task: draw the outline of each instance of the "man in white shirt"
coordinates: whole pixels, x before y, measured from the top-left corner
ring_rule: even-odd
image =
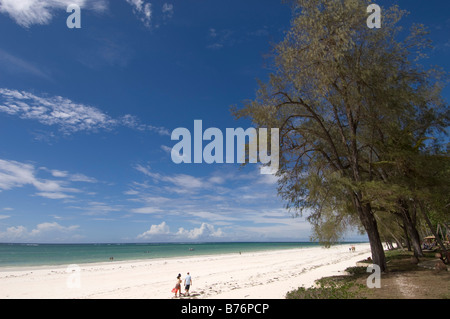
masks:
[[[192,284],[192,279],[189,273],[190,272],[187,272],[187,276],[186,276],[184,281],[185,289],[185,295],[189,296],[189,291],[190,287]]]

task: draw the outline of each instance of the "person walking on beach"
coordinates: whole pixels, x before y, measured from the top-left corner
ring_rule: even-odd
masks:
[[[192,284],[192,279],[189,272],[187,272],[187,276],[186,276],[184,281],[185,289],[185,295],[189,296],[189,291],[190,287]]]
[[[182,281],[181,278],[181,274],[178,274],[176,283],[175,288],[171,291],[175,293],[175,297],[178,297],[178,291],[180,294],[180,298],[181,296],[181,285]]]

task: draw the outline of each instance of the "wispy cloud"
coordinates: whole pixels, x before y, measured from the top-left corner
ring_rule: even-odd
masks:
[[[79,103],[74,102],[69,99],[60,96],[50,97],[41,97],[29,92],[0,88],[0,112],[19,117],[22,119],[36,120],[42,124],[52,126],[57,126],[63,133],[68,134],[80,131],[88,131],[109,130],[121,126],[123,126],[142,131],[153,131],[161,135],[169,135],[168,130],[162,127],[153,126],[141,123],[136,116],[128,115],[118,118],[113,118],[97,108]]]
[[[73,238],[75,232],[79,229],[79,225],[63,226],[58,223],[54,222],[45,222],[43,223],[37,224],[35,228],[29,231],[26,227],[21,225],[17,226],[8,227],[5,231],[0,231],[0,240],[8,242],[26,241],[34,241],[41,240],[45,238],[53,238],[53,240],[57,238],[61,240]]]
[[[0,112],[18,116],[23,119],[27,119],[36,120],[45,125],[56,125],[63,131],[67,133],[86,130],[107,129],[117,125],[117,121],[101,111],[97,108],[77,103],[65,98],[59,96],[53,97],[41,97],[28,92],[0,88]]]
[[[164,222],[165,234],[156,233],[162,224],[157,225],[141,234],[139,239],[170,241],[195,240],[262,240],[290,238],[295,238],[299,233],[307,234],[310,228],[309,223],[303,218],[295,218],[284,208],[281,200],[277,196],[277,180],[258,173],[257,167],[242,169],[225,165],[203,176],[165,173],[154,170],[148,165],[134,165],[135,169],[144,175],[144,181],[131,183],[129,190],[124,193],[129,197],[130,203],[134,203],[137,207],[129,210],[131,214],[146,213]],[[171,230],[179,222],[185,223],[181,228]]]
[[[152,178],[155,182],[160,183],[160,182],[165,184],[164,188],[168,191],[178,193],[193,193],[200,189],[209,189],[215,185],[219,180],[197,177],[186,174],[178,174],[166,175],[155,172],[151,170],[150,166],[144,166],[139,164],[135,166],[135,169],[147,176]]]
[[[143,23],[145,27],[150,29],[155,28],[159,28],[161,23],[165,23],[173,17],[174,11],[174,5],[170,3],[164,3],[160,10],[155,8],[153,4],[144,0],[125,0],[132,6],[132,10],[135,16]]]
[[[238,44],[248,43],[250,41],[264,37],[268,37],[270,34],[270,29],[267,25],[262,27],[254,30],[237,30],[232,28],[218,29],[212,27],[208,29],[206,38],[207,42],[206,48],[212,50],[219,50],[228,47],[232,47]]]
[[[168,129],[160,126],[155,126],[147,124],[142,123],[139,119],[139,118],[133,115],[128,114],[123,116],[120,119],[120,123],[124,126],[141,131],[152,131],[157,133],[162,136],[170,136],[171,134]]]
[[[100,12],[106,10],[107,6],[106,0],[0,0],[0,13],[7,14],[18,24],[23,27],[28,28],[33,25],[44,25],[50,23],[56,10],[66,9],[69,4],[78,4],[82,9],[100,11]]]
[[[106,35],[100,35],[93,32],[87,35],[87,41],[89,41],[88,45],[80,47],[77,46],[72,48],[71,53],[73,54],[73,58],[83,64],[83,65],[95,70],[105,67],[115,67],[124,68],[128,66],[134,55],[134,51],[129,43],[127,43],[128,39],[123,36],[123,34],[117,32]]]
[[[208,240],[215,239],[225,236],[221,228],[216,229],[214,225],[207,223],[203,222],[200,227],[195,227],[191,229],[187,229],[180,227],[177,232],[171,232],[169,227],[165,221],[157,225],[151,225],[150,229],[138,235],[137,239],[167,240],[168,239],[181,241],[188,240]]]
[[[120,205],[106,203],[104,202],[91,201],[81,206],[71,206],[70,208],[74,209],[78,209],[82,211],[83,211],[82,215],[93,216],[104,216],[109,214],[110,213],[118,212],[122,211],[124,207]]]
[[[48,73],[43,70],[35,65],[31,63],[9,53],[1,49],[0,50],[0,69],[4,72],[9,74],[18,75],[23,74],[29,76],[34,76],[48,80],[52,80]]]
[[[174,12],[174,8],[173,4],[165,3],[164,3],[162,7],[163,18],[165,19],[169,19],[173,17]]]
[[[77,182],[93,183],[97,183],[98,181],[94,178],[79,173],[71,174],[71,173],[67,171],[55,170],[57,169],[50,170],[44,167],[39,168],[45,171],[50,172],[53,177],[61,178],[65,178],[70,181]]]
[[[235,43],[235,39],[232,36],[234,32],[232,30],[226,29],[222,30],[218,30],[214,28],[210,28],[208,31],[208,43],[206,47],[209,49],[216,50],[221,49],[226,46],[231,46]]]
[[[223,227],[220,231],[230,239],[235,232],[235,226],[248,227],[252,235],[264,236],[263,232],[257,232],[259,226],[263,225],[264,230],[273,229],[274,233],[283,237],[283,230],[290,230],[290,236],[296,228],[304,227],[304,223],[298,219],[294,221],[276,196],[276,179],[268,180],[265,175],[260,175],[256,169],[246,172],[230,167],[217,170],[204,176],[194,176],[186,174],[165,174],[152,170],[149,165],[136,165],[134,168],[145,176],[146,180],[142,183],[133,183],[125,194],[130,197],[129,201],[140,205],[129,212],[134,213],[143,213],[152,214],[154,218],[163,218],[167,221],[173,219],[186,221],[199,225],[206,224]],[[185,239],[194,238],[198,232],[205,233],[213,228],[204,225],[195,230],[180,230],[176,233],[171,233],[171,236],[184,235]]]
[[[132,7],[133,8],[133,12],[143,23],[146,27],[150,27],[151,26],[152,14],[152,5],[150,2],[146,2],[142,0],[126,0]]]
[[[55,177],[62,177],[67,178],[62,180],[43,178],[37,176],[39,171],[34,165],[27,163],[23,163],[15,161],[0,159],[0,191],[10,190],[14,188],[18,188],[30,185],[34,187],[36,191],[35,195],[51,199],[61,199],[74,198],[73,193],[80,193],[79,189],[70,186],[70,182],[74,182],[74,176],[76,180],[77,177],[84,176],[84,181],[79,177],[79,182],[85,182],[88,178],[90,183],[96,180],[81,174],[71,174],[66,171],[64,176],[58,170]]]
[[[0,0],[0,13],[9,15],[16,23],[25,28],[29,28],[34,25],[44,25],[49,24],[57,12],[64,12],[68,5],[75,4],[79,6],[83,10],[90,10],[98,12],[103,12],[107,10],[109,2],[108,0]],[[144,0],[125,0],[132,8],[133,14],[143,23],[145,27],[150,28],[153,26],[154,14],[153,5],[151,2]],[[161,10],[162,18],[159,17],[160,20],[166,21],[172,18],[174,13],[174,5],[170,3],[163,3]],[[158,22],[154,26],[159,27]]]

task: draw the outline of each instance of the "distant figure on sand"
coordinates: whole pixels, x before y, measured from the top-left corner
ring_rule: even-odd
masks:
[[[189,273],[190,272],[187,272],[187,276],[186,276],[184,281],[185,289],[185,295],[189,296],[189,291],[190,287],[192,284],[192,279]]]
[[[181,278],[181,274],[178,274],[175,287],[171,291],[175,293],[175,297],[178,297],[178,292],[180,292],[180,297],[181,295],[181,285],[182,281]]]

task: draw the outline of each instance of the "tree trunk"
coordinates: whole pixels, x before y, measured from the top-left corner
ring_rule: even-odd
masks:
[[[404,249],[403,245],[401,241],[401,237],[399,240],[394,234],[390,229],[390,228],[385,225],[380,218],[378,218],[375,216],[377,223],[380,223],[381,226],[385,228],[388,233],[389,231],[389,233],[396,243],[397,244],[397,248],[401,248],[402,250]],[[390,240],[390,243],[393,250],[394,248],[392,242]]]
[[[421,247],[419,234],[418,234],[417,230],[413,224],[407,211],[403,211],[402,214],[403,220],[404,218],[404,223],[406,227],[414,253],[414,256],[419,257],[423,257],[423,253]]]
[[[394,239],[396,243],[398,249],[404,250],[404,247],[401,241],[401,239],[397,239],[395,236]]]
[[[400,227],[403,229],[406,243],[407,249],[408,251],[412,251],[411,243],[409,237],[407,230],[405,225],[404,224]]]
[[[366,231],[369,239],[370,244],[373,263],[379,266],[382,272],[387,272],[387,267],[385,255],[381,239],[379,234],[376,220],[373,214],[372,215],[370,204],[362,205],[356,195],[354,199],[359,216],[360,220]]]
[[[420,206],[420,210],[425,219],[427,224],[428,224],[429,228],[435,237],[435,238],[442,250],[445,255],[447,254],[447,250],[441,239],[438,234],[437,231],[435,233],[430,220],[424,209],[422,204],[420,202],[419,208]]]
[[[409,207],[407,203],[404,203],[406,202],[402,200],[399,202],[400,206],[401,216],[408,232],[412,247],[414,252],[414,256],[418,258],[424,256],[422,250],[420,241],[420,237],[417,230],[415,226],[415,217],[413,221],[413,219],[410,213]]]

